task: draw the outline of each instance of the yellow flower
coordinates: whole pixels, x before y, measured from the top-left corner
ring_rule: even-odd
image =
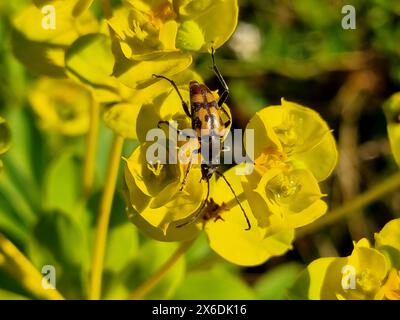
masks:
[[[126,160],[125,171],[125,178],[129,203],[128,206],[128,213],[130,220],[148,235],[160,241],[179,241],[191,239],[195,237],[200,229],[197,224],[191,224],[177,229],[178,222],[194,213],[200,207],[205,194],[205,189],[199,183],[201,176],[200,168],[193,168],[187,180],[187,187],[180,191],[180,185],[183,179],[184,171],[185,168],[179,164],[162,164],[156,161],[153,163],[145,158],[150,146],[154,146],[154,144],[144,143],[134,151],[132,155]],[[158,141],[157,144],[162,145],[163,141]],[[169,141],[164,141],[166,147]]]
[[[90,11],[83,11],[79,17],[74,17],[74,10],[79,1],[69,1],[57,0],[51,2],[51,7],[44,7],[44,5],[37,7],[32,4],[28,6],[13,18],[13,26],[14,30],[12,40],[13,50],[15,55],[24,65],[37,74],[60,77],[64,75],[65,50],[77,39],[82,35],[91,33],[98,32],[99,28],[98,23]],[[46,9],[42,12],[42,8]]]
[[[316,179],[307,169],[299,169],[275,168],[268,171],[257,179],[258,173],[256,172],[249,176],[244,176],[242,180],[246,187],[245,195],[250,201],[253,214],[257,217],[259,225],[265,228],[266,232],[268,232],[282,226],[295,229],[311,223],[325,213],[327,209],[326,203],[320,199],[322,195]],[[260,180],[254,184],[254,180]]]
[[[381,289],[381,293],[386,299],[393,300],[400,300],[400,218],[389,221],[380,232],[375,234],[375,247],[381,251],[389,260],[392,268],[389,273],[387,280],[385,284]]]
[[[400,271],[393,269],[391,269],[389,273],[388,278],[385,284],[382,288],[382,293],[386,299],[391,300],[400,300]]]
[[[188,34],[186,39],[191,40],[188,38],[194,37],[198,34],[195,25],[200,29],[204,38],[204,43],[200,50],[203,51],[208,51],[211,45],[215,48],[222,46],[231,36],[236,28],[238,17],[238,5],[237,0],[177,0],[177,6],[181,23],[178,32],[186,27],[185,22],[191,21],[193,34]],[[177,40],[177,47],[188,50],[193,50],[190,46],[186,48],[184,40],[181,45]]]
[[[44,130],[57,132],[66,135],[74,136],[84,134],[88,130],[90,118],[89,112],[92,103],[96,103],[92,98],[91,93],[84,87],[68,79],[59,79],[41,78],[35,85],[28,96],[33,109],[38,117],[40,127]]]
[[[134,59],[151,54],[158,53],[176,51],[174,44],[177,30],[176,14],[174,11],[172,1],[165,0],[147,1],[149,2],[132,0],[124,3],[124,6],[114,11],[113,17],[108,22],[116,35],[123,53],[128,59]]]
[[[389,258],[393,267],[400,269],[400,218],[392,220],[385,225],[380,232],[375,234],[375,246]]]
[[[257,167],[265,170],[272,166],[279,164],[285,163],[297,168],[305,168],[309,170],[318,181],[323,181],[331,174],[336,165],[338,157],[335,141],[330,129],[326,123],[317,112],[309,108],[282,99],[281,106],[273,106],[267,107],[256,113],[247,125],[246,129],[253,129],[256,136],[254,150],[254,157]]]
[[[245,191],[246,195],[250,200],[251,208],[259,223],[265,229],[267,233],[283,226],[287,228],[297,228],[311,223],[326,212],[328,206],[321,199],[322,195],[318,183],[328,177],[336,165],[338,156],[335,141],[328,126],[315,111],[291,102],[282,99],[282,105],[266,107],[254,115],[247,125],[246,130],[254,130],[254,154],[247,152],[254,160],[255,167],[253,173],[241,179],[246,186]]]
[[[383,254],[371,247],[367,239],[362,239],[356,244],[352,253],[346,260],[346,264],[354,267],[356,274],[356,285],[355,289],[350,288],[346,290],[342,288],[337,293],[339,299],[376,299],[381,298],[379,295],[379,288],[383,285],[389,270],[389,264]]]
[[[211,248],[225,259],[233,263],[244,266],[252,266],[262,264],[271,257],[281,255],[292,248],[292,242],[294,239],[294,229],[282,227],[267,234],[263,226],[259,225],[258,217],[253,214],[252,207],[252,199],[246,196],[240,177],[236,173],[237,166],[236,166],[223,173],[237,194],[246,213],[249,218],[251,225],[251,229],[247,231],[245,230],[247,226],[245,218],[231,191],[223,179],[219,178],[215,185],[214,190],[211,194],[212,202],[215,202],[213,210],[206,211],[206,219],[208,217],[205,226],[205,231],[207,234]]]
[[[191,54],[182,52],[175,47],[175,39],[178,29],[177,15],[171,0],[154,0],[150,1],[130,0],[125,2],[123,6],[115,10],[112,17],[107,21],[111,29],[110,34],[114,44],[113,51],[116,61],[113,70],[113,74],[120,82],[133,89],[140,89],[153,84],[157,82],[157,79],[153,78],[151,74],[161,74],[168,77],[172,77],[188,68],[192,62],[192,58]]]
[[[372,299],[378,299],[383,297],[380,289],[384,282],[389,270],[389,265],[384,256],[378,250],[371,248],[367,239],[363,239],[354,245],[354,249],[351,255],[346,258],[321,258],[312,262],[298,279],[291,293],[292,297],[296,297],[295,292],[303,291],[298,298],[305,299],[318,300],[322,299],[335,300],[351,299],[349,300]]]
[[[257,226],[257,221],[251,214],[248,203],[245,199],[242,204],[249,216],[252,228],[246,232],[246,221],[229,188],[223,180],[211,181],[212,186],[209,202],[204,211],[204,217],[191,224],[178,227],[191,219],[192,214],[196,213],[205,197],[206,189],[205,185],[200,183],[201,173],[198,167],[192,169],[185,187],[182,191],[178,191],[182,181],[182,175],[187,167],[181,165],[161,164],[150,165],[143,157],[148,144],[142,144],[127,160],[125,168],[125,179],[128,190],[128,215],[131,221],[137,225],[146,234],[160,241],[180,241],[194,238],[203,228],[207,235],[211,248],[225,259],[236,264],[246,266],[259,265],[271,257],[281,255],[292,248],[291,244],[294,237],[294,229],[283,229],[266,236],[264,230]],[[235,167],[225,172],[225,175],[239,196],[244,192],[239,179],[235,172]]]
[[[400,299],[400,285],[399,268],[392,252],[396,250],[399,255],[398,239],[400,238],[400,219],[395,219],[386,224],[384,228],[379,233],[375,234],[376,241],[374,249],[366,238],[362,239],[354,244],[354,248],[352,254],[345,258],[325,258],[314,260],[300,276],[291,291],[290,296],[294,298],[355,300],[366,299]]]
[[[187,224],[197,212],[194,205],[186,212],[180,212],[179,216],[171,212],[166,207],[159,207],[150,215],[143,211],[141,205],[142,198],[133,196],[140,180],[148,184],[162,178],[151,175],[145,176],[133,167],[135,162],[142,167],[150,165],[144,157],[136,158],[137,149],[131,157],[132,163],[126,166],[125,178],[130,195],[129,204],[131,220],[146,232],[160,240],[183,239],[186,229],[191,231],[185,237],[191,237],[202,229],[206,232],[212,249],[227,260],[239,265],[249,266],[261,264],[271,257],[283,254],[292,247],[295,228],[311,223],[326,211],[327,205],[322,201],[318,181],[314,176],[316,172],[325,178],[333,169],[337,155],[335,143],[327,126],[316,113],[304,107],[284,102],[284,106],[277,110],[273,107],[264,109],[251,120],[247,128],[255,130],[256,149],[263,152],[255,152],[255,170],[249,175],[237,175],[237,169],[243,171],[245,164],[238,165],[223,173],[238,196],[245,212],[243,212],[226,182],[221,178],[210,181],[210,194],[201,216],[195,223]],[[142,108],[144,115],[138,117],[138,138],[142,143],[140,148],[146,148],[145,135],[148,131],[156,126],[159,120],[176,120],[180,129],[191,127],[187,117],[183,112],[178,95],[172,89],[161,101]],[[184,197],[183,191],[176,192],[186,168],[184,164],[168,164],[157,166],[159,174],[170,167],[174,168],[171,174],[175,176],[173,188],[169,190],[169,196]],[[198,175],[191,186],[187,185],[183,190],[197,189],[202,198],[198,199],[198,206],[204,199],[204,183],[199,182],[200,173],[199,165],[195,164],[189,176]],[[308,153],[326,158],[331,156],[331,161],[312,171]],[[281,128],[291,127],[292,133],[298,135],[293,141],[289,141]],[[266,117],[274,126],[264,122],[265,113],[270,116],[270,110],[276,118]],[[158,196],[149,194],[145,205]],[[183,99],[188,99],[188,92],[182,88]],[[247,231],[246,215],[252,227]],[[259,143],[260,135],[264,142],[263,146]],[[328,150],[324,144],[331,146],[334,150]],[[289,113],[285,119],[280,113]],[[306,165],[299,162],[304,158]],[[179,151],[184,146],[178,145]],[[164,223],[162,228],[159,221]],[[185,227],[175,228],[181,225]]]
[[[390,221],[384,226],[380,232],[375,234],[376,247],[381,248],[385,246],[389,246],[398,251],[400,251],[400,237],[397,236],[400,235],[400,217],[399,219],[395,219]]]
[[[9,128],[5,119],[0,116],[0,155],[4,154],[9,148],[10,147],[11,133]],[[0,161],[0,173],[1,173],[3,166],[3,164],[1,160]]]
[[[120,47],[125,57],[136,60],[156,56],[163,53],[181,50],[186,51],[208,51],[211,46],[218,48],[229,39],[236,27],[238,16],[238,9],[237,0],[198,0],[194,1],[188,0],[179,1],[163,0],[142,1],[138,0],[129,0],[125,5],[115,12],[114,16],[108,21],[119,41]]]

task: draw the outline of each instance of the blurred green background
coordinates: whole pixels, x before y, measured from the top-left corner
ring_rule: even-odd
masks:
[[[317,110],[334,131],[340,154],[340,162],[334,174],[323,186],[330,209],[339,207],[397,170],[388,143],[385,118],[381,107],[385,100],[400,88],[400,2],[392,0],[323,1],[311,0],[240,0],[240,21],[233,38],[217,52],[217,62],[231,90],[228,102],[233,114],[234,127],[243,129],[254,112],[268,105],[279,104],[282,97]],[[28,256],[38,268],[45,264],[54,264],[57,269],[57,287],[68,298],[84,298],[87,291],[86,277],[90,267],[90,250],[97,207],[111,142],[111,132],[102,123],[96,162],[96,191],[87,205],[79,205],[81,168],[84,154],[84,136],[70,137],[41,130],[27,95],[37,77],[22,66],[13,55],[11,17],[30,1],[1,1],[0,8],[0,115],[7,119],[12,135],[12,146],[6,154],[1,156],[4,166],[0,179],[0,230]],[[294,249],[284,256],[271,259],[263,265],[252,268],[241,268],[226,263],[208,248],[205,237],[201,237],[190,250],[185,261],[180,261],[146,298],[206,299],[284,299],[288,288],[304,265],[319,257],[348,255],[352,249],[352,241],[365,237],[370,239],[388,220],[400,216],[400,191],[396,191],[338,223],[296,240]],[[114,204],[105,269],[105,298],[120,298],[130,292],[169,257],[177,245],[156,242],[142,236],[127,220],[121,195],[117,193]],[[0,268],[0,298],[33,298],[17,281]],[[211,70],[209,55],[197,55],[194,68],[205,78],[210,88],[217,89],[219,85]],[[353,5],[356,9],[356,30],[342,30],[343,5]],[[137,143],[131,141],[124,146],[124,154],[129,155]],[[95,2],[93,10],[100,10]]]

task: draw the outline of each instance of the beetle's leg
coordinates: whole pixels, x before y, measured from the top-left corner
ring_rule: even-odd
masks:
[[[179,191],[182,191],[187,182],[187,179],[190,171],[192,167],[192,159],[191,157],[188,165],[188,168],[187,168],[182,182],[180,187]]]
[[[179,191],[182,191],[187,182],[187,179],[189,174],[192,167],[193,161],[193,157],[192,157],[194,153],[198,154],[198,149],[196,150],[194,150],[191,154],[189,163],[187,168],[182,182],[180,187]]]
[[[231,117],[227,110],[226,109],[222,104],[221,107],[221,108],[223,112],[227,117],[228,119],[224,124],[225,127],[227,127],[231,125]]]
[[[182,106],[186,115],[191,118],[191,113],[190,113],[188,105],[184,100],[177,86],[174,81],[164,76],[160,75],[153,74],[153,77],[164,79],[168,81],[173,87],[179,96],[180,100],[181,100]]]
[[[207,194],[205,199],[200,207],[194,215],[186,222],[177,226],[176,227],[176,228],[180,228],[184,226],[192,223],[196,221],[202,213],[207,203],[210,191],[210,187],[209,180],[205,180],[207,181]]]
[[[197,138],[184,133],[183,131],[176,128],[172,126],[169,122],[170,121],[159,121],[157,125],[157,127],[161,129],[161,124],[167,124],[167,125],[178,133],[178,135],[180,135],[186,138]]]
[[[223,91],[220,96],[218,102],[218,106],[220,106],[221,107],[226,100],[229,94],[229,88],[225,81],[216,64],[214,55],[215,51],[213,47],[211,48],[212,66],[213,70],[221,84],[223,88]]]

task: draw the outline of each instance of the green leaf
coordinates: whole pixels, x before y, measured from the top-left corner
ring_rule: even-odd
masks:
[[[174,299],[213,300],[227,300],[231,299],[250,300],[254,299],[255,295],[251,288],[239,277],[229,272],[219,265],[209,270],[196,271],[192,272],[187,275],[183,284],[178,288],[173,297]]]
[[[131,223],[127,222],[116,226],[112,227],[109,232],[107,238],[106,255],[104,268],[113,271],[117,272],[121,271],[132,258],[137,254],[138,248],[138,242],[137,231]]]
[[[0,155],[4,153],[8,150],[10,145],[11,135],[10,131],[6,122],[5,119],[0,116]],[[3,163],[0,159],[0,175],[3,169]]]
[[[11,137],[11,133],[7,123],[5,119],[0,116],[0,155],[4,153],[9,149],[10,145]]]
[[[9,273],[5,270],[1,268],[0,269],[0,300],[6,300],[15,298],[18,299],[24,297],[26,298],[24,299],[31,299],[32,297],[30,292],[29,292],[24,288],[19,280],[13,277],[10,277]]]
[[[136,258],[125,270],[121,278],[121,280],[126,286],[130,292],[145,281],[165,263],[177,249],[177,243],[168,243],[148,240],[141,248]],[[174,265],[161,280],[145,297],[147,299],[170,299],[177,287],[183,280],[185,269],[185,260],[182,258],[174,264]]]
[[[85,249],[85,243],[82,231],[76,223],[67,215],[59,211],[54,211],[43,214],[33,229],[32,234],[32,241],[36,244],[30,248],[35,249],[41,248],[44,254],[37,254],[38,252],[34,250],[30,250],[30,254],[38,266],[39,264],[47,261],[41,261],[40,256],[47,255],[54,261],[66,268],[71,267],[79,267],[83,265],[87,252]]]
[[[43,137],[39,131],[34,125],[33,116],[30,109],[26,108],[12,108],[7,114],[7,121],[13,130],[13,142],[12,146],[4,156],[4,160],[7,175],[11,183],[25,199],[35,211],[39,210],[42,203],[40,186],[43,180],[44,173],[48,165],[48,151]]]
[[[186,255],[186,260],[189,268],[193,266],[203,265],[203,263],[207,263],[208,261],[216,259],[221,259],[215,252],[211,250],[208,243],[208,239],[205,233],[200,233],[200,234]]]
[[[291,300],[308,300],[309,298],[309,294],[310,282],[311,282],[309,273],[305,268],[299,275],[291,287],[289,288],[288,293],[288,298]]]
[[[25,296],[19,294],[6,290],[0,289],[0,300],[28,300],[29,298]]]
[[[391,96],[385,103],[383,107],[387,122],[387,128],[391,147],[394,158],[397,164],[400,166],[400,91]]]
[[[104,264],[103,281],[103,299],[125,299],[132,290],[127,284],[124,276],[131,271],[132,263],[139,251],[139,238],[137,229],[128,221],[125,211],[124,203],[120,197],[114,199],[109,230],[107,240]]]
[[[80,165],[72,152],[64,152],[60,157],[50,164],[45,177],[45,189],[43,202],[46,209],[59,209],[73,215],[77,212],[76,208],[80,193],[81,171]]]
[[[20,243],[26,243],[27,239],[27,234],[29,231],[29,226],[27,226],[25,222],[20,220],[17,213],[11,208],[7,208],[5,204],[0,205],[0,230],[10,235]],[[0,196],[0,203],[4,200],[2,196]],[[0,194],[2,191],[0,188]]]
[[[290,263],[281,265],[264,274],[256,283],[254,289],[256,293],[257,299],[272,300],[281,300],[287,298],[287,291],[293,284],[303,267],[296,263]]]
[[[26,67],[35,74],[40,75],[46,75],[52,77],[65,77],[64,68],[64,48],[32,41],[28,39],[20,32],[16,30],[12,30],[12,34],[11,43],[14,56]]]
[[[102,299],[107,300],[122,300],[127,298],[130,292],[130,291],[126,286],[124,282],[121,278],[119,274],[114,273],[107,270],[104,270],[102,277],[103,278],[102,283]]]
[[[17,167],[18,175],[22,176],[24,181],[24,188],[26,188],[26,183],[31,180],[35,182],[34,171],[35,173],[34,162],[39,160],[41,155],[36,153],[40,150],[38,144],[43,143],[39,131],[34,127],[32,114],[25,108],[12,108],[7,114],[7,122],[10,127],[13,128],[13,140],[14,142],[12,146],[4,156],[4,161],[7,165],[7,168],[11,169],[10,165],[14,167],[18,164]]]
[[[28,247],[29,258],[40,271],[44,265],[51,265],[55,267],[56,271],[56,287],[68,298],[83,298],[84,276],[84,270],[88,270],[89,252],[88,243],[81,228],[67,215],[59,211],[53,211],[43,214],[38,222],[33,229]]]
[[[4,170],[0,178],[0,228],[11,235],[21,243],[25,242],[29,228],[35,223],[37,205],[40,200],[40,192],[35,176],[37,164],[42,158],[43,153],[41,147],[42,141],[40,136],[33,126],[32,119],[29,115],[26,108],[11,108],[7,114],[7,122],[9,126],[13,128],[13,143],[11,148],[2,157],[4,164]]]
[[[0,230],[8,233],[9,234],[21,243],[26,243],[28,230],[36,222],[36,217],[34,210],[33,212],[32,204],[25,196],[20,189],[19,183],[14,182],[10,173],[11,168],[7,165],[5,172],[0,178]],[[30,186],[28,179],[25,184],[25,187]]]
[[[116,273],[120,273],[135,257],[138,253],[139,249],[139,241],[137,229],[130,223],[126,215],[124,203],[122,198],[118,197],[114,198],[112,212],[107,239],[105,260],[104,263],[104,269]]]

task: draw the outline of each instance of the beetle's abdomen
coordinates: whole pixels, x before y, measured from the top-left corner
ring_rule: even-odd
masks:
[[[206,85],[197,83],[199,82],[192,81],[190,84],[190,97],[191,103],[192,123],[192,127],[196,132],[199,137],[202,133],[206,135],[215,135],[224,136],[225,130],[224,124],[221,118],[221,111],[215,98],[215,97]]]

